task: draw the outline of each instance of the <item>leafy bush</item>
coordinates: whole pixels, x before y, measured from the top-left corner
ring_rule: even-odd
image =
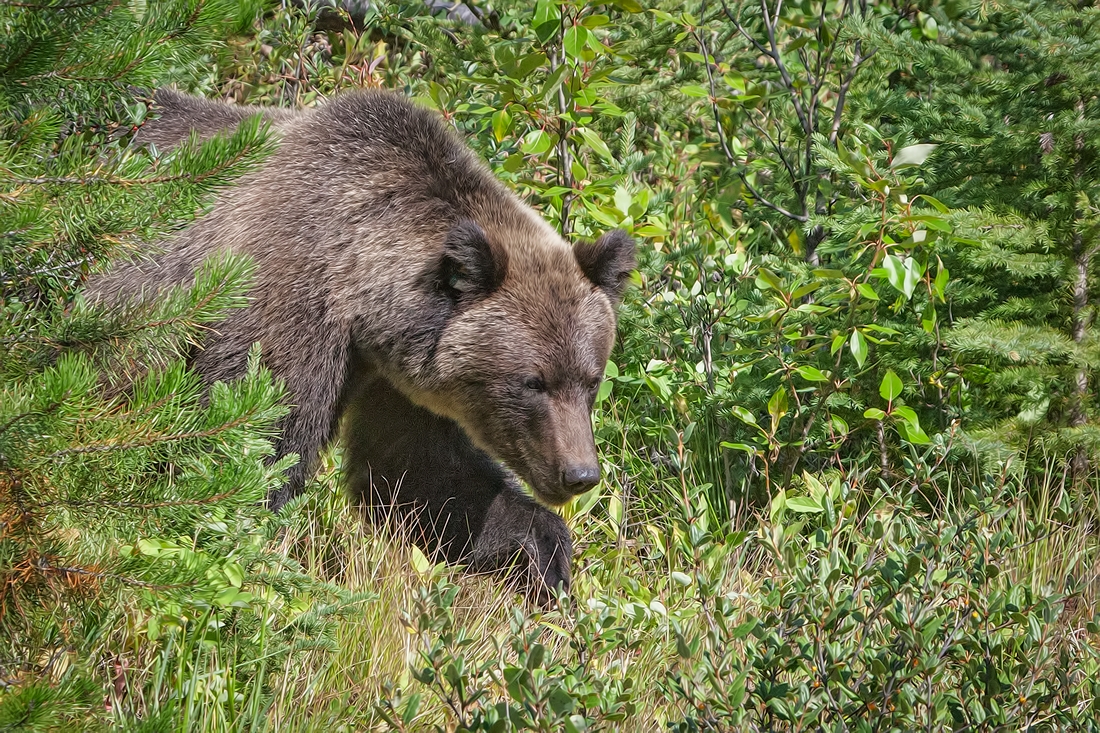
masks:
[[[862,517],[854,489],[836,477],[827,485],[807,473],[808,498],[776,503],[774,523],[765,523],[746,541],[766,552],[770,567],[751,598],[721,594],[720,578],[700,578],[705,632],[676,631],[682,661],[666,685],[671,694],[689,704],[690,714],[673,728],[682,731],[743,729],[816,730],[840,727],[855,730],[1015,729],[1040,730],[1094,730],[1098,718],[1097,647],[1072,632],[1077,619],[1067,618],[1066,599],[1077,590],[1034,589],[1026,582],[1002,574],[1005,559],[1019,546],[1046,531],[1030,525],[1022,537],[1007,523],[1014,497],[1003,486],[985,485],[961,492],[958,504],[936,518],[916,510],[910,492],[879,489],[870,500],[870,511]]]

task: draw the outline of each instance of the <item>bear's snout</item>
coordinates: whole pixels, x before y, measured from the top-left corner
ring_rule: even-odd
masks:
[[[598,466],[594,465],[573,465],[566,467],[562,474],[562,486],[570,495],[579,495],[590,489],[600,481],[600,470]]]

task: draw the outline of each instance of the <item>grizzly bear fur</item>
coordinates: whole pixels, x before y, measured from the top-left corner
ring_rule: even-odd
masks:
[[[250,345],[260,342],[264,363],[287,387],[293,408],[283,424],[276,454],[298,453],[300,460],[268,502],[275,511],[300,492],[344,416],[345,474],[351,492],[374,516],[396,507],[414,523],[420,546],[483,570],[506,566],[522,553],[533,578],[551,587],[569,584],[570,538],[562,519],[520,492],[518,474],[548,506],[560,504],[597,483],[600,474],[591,427],[591,409],[614,336],[615,310],[634,262],[634,242],[620,230],[572,247],[496,179],[436,114],[386,92],[348,92],[312,110],[300,112],[233,107],[163,90],[155,95],[160,115],[139,130],[138,141],[166,149],[194,134],[204,138],[232,128],[250,114],[264,114],[280,144],[263,166],[220,194],[210,212],[163,243],[161,252],[141,261],[121,264],[90,281],[87,298],[111,302],[187,282],[205,257],[225,249],[249,254],[256,262],[257,278],[247,307],[231,312],[191,355],[193,365],[208,383],[242,376]]]

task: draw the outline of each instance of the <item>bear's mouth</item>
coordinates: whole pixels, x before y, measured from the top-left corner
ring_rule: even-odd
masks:
[[[558,507],[567,503],[577,495],[568,491],[560,484],[547,487],[528,481],[537,499],[542,503],[552,507]]]

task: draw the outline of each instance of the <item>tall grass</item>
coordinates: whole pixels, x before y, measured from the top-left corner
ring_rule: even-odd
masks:
[[[361,594],[354,606],[338,606],[323,598],[300,597],[293,608],[273,609],[265,623],[214,638],[202,633],[210,619],[198,619],[154,644],[133,619],[103,638],[99,659],[116,681],[114,692],[104,704],[119,723],[140,719],[153,728],[168,730],[281,731],[389,730],[384,714],[415,710],[402,725],[406,730],[453,729],[460,718],[449,687],[418,682],[414,671],[424,668],[431,645],[447,634],[465,640],[447,648],[447,663],[461,667],[464,683],[478,696],[466,712],[513,698],[506,670],[531,661],[513,647],[519,629],[530,631],[546,649],[542,669],[558,664],[592,680],[628,682],[629,715],[600,720],[598,701],[587,711],[600,729],[650,732],[692,714],[685,700],[670,693],[669,677],[693,662],[684,656],[683,641],[714,630],[716,604],[725,597],[739,609],[724,624],[753,616],[762,600],[762,587],[791,580],[790,572],[744,537],[784,531],[784,520],[756,514],[737,521],[752,531],[733,538],[731,525],[715,525],[698,503],[707,495],[680,478],[645,488],[666,493],[669,504],[690,503],[660,528],[646,519],[645,500],[622,499],[643,488],[606,483],[573,506],[570,520],[578,537],[574,590],[558,609],[535,609],[495,578],[472,576],[455,567],[435,566],[401,538],[363,523],[340,489],[334,460],[304,498],[291,507],[270,548],[304,573]],[[1063,476],[1051,474],[1035,488],[1006,472],[998,489],[1016,498],[1001,522],[1024,540],[999,561],[1005,586],[1024,583],[1041,595],[1071,594],[1061,625],[1068,637],[1087,635],[1081,624],[1095,611],[1100,574],[1095,526],[1095,495],[1070,490]],[[300,635],[289,652],[279,644],[282,630],[313,615],[317,636]],[[712,539],[693,551],[689,535],[698,522]],[[433,637],[422,623],[448,617]],[[1070,497],[1088,497],[1089,505],[1066,508]],[[458,587],[446,609],[439,606],[453,585]],[[737,655],[741,641],[732,641],[725,654]],[[617,455],[626,475],[631,471],[630,459]],[[945,504],[940,510],[946,519],[958,508]],[[792,548],[809,548],[791,534]],[[252,645],[234,642],[251,633]],[[867,522],[875,517],[875,507],[867,507]],[[837,637],[835,644],[852,644],[855,640]]]

